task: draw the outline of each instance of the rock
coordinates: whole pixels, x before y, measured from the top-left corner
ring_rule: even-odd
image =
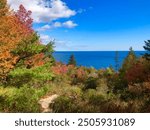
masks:
[[[42,111],[42,112],[46,113],[47,112],[51,112],[54,110],[50,109],[49,105],[50,107],[50,104],[54,103],[54,100],[60,95],[55,94],[51,96],[49,96],[45,98],[40,99],[38,103],[40,104]]]

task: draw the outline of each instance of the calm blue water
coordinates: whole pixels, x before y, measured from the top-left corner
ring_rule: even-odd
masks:
[[[58,51],[60,52],[54,52],[53,56],[55,57],[56,61],[59,61],[66,64],[68,63],[69,58],[72,54],[74,55],[78,66],[94,67],[94,68],[98,69],[102,68],[106,68],[110,66],[114,67],[115,69],[115,59],[116,51],[80,51],[72,52],[70,51],[64,52]],[[118,55],[119,65],[120,67],[125,57],[127,56],[128,52],[129,51],[118,51]],[[144,54],[144,51],[135,51],[135,54],[138,56],[142,56],[140,55]]]

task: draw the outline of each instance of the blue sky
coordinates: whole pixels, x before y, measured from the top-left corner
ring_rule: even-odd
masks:
[[[41,40],[46,44],[50,40],[55,39],[56,45],[55,50],[64,51],[93,51],[116,50],[128,50],[132,46],[134,50],[143,50],[144,40],[150,39],[150,9],[149,11],[150,0],[54,0],[46,0],[41,3],[37,3],[33,1],[33,5],[31,6],[26,5],[28,0],[22,0],[24,5],[32,11],[33,11],[33,18],[35,18],[34,24],[34,28],[41,36]],[[17,8],[17,5],[20,4],[20,1],[8,0],[12,6],[12,8]],[[37,10],[39,5],[42,7],[42,11]],[[48,12],[43,10],[49,8]],[[36,8],[35,10],[34,5]]]

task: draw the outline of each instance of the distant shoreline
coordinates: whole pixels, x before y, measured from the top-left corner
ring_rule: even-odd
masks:
[[[73,54],[76,60],[77,64],[77,66],[91,67],[92,65],[95,69],[108,68],[108,66],[113,66],[111,67],[115,68],[116,62],[115,64],[116,51],[55,51],[53,54],[53,55],[56,60],[56,61],[61,62],[65,64],[67,64],[70,56]],[[120,68],[125,58],[128,54],[129,51],[117,51],[118,53],[118,62]],[[138,57],[142,56],[146,51],[134,51],[137,56]]]
[[[117,52],[115,51],[120,52],[129,52],[129,50],[115,50],[117,51],[113,50],[107,50],[105,51],[106,50],[94,51],[90,50],[92,51],[83,51],[85,50],[81,51],[56,51],[56,50],[53,52]],[[147,52],[144,50],[134,50],[134,52]]]

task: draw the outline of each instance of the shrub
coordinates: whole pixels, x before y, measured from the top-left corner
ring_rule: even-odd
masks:
[[[128,87],[127,81],[123,78],[125,77],[119,76],[121,75],[117,73],[113,75],[112,75],[108,78],[107,79],[107,85],[110,90],[114,93],[120,93],[127,89]]]
[[[51,107],[53,110],[53,112],[63,112],[63,113],[67,112],[68,113],[73,112],[77,113],[75,112],[83,112],[84,106],[84,102],[82,102],[82,93],[80,88],[74,87],[76,88],[66,88],[62,93],[62,95],[57,98],[54,102],[54,105],[53,103]]]
[[[141,108],[141,112],[143,112],[150,113],[150,97],[148,98],[147,99],[144,103],[143,107]]]
[[[52,107],[54,112],[65,112],[63,113],[67,112],[71,112],[76,111],[76,107],[77,107],[74,103],[73,99],[70,98],[65,96],[62,96],[58,97],[55,101],[55,102]]]
[[[114,72],[113,68],[109,67],[104,71],[104,74],[103,75],[107,77],[108,76],[113,75],[115,71]]]
[[[51,67],[53,68],[51,68],[54,73],[58,75],[66,74],[68,71],[68,66],[60,63],[58,63],[54,66]]]
[[[80,68],[77,68],[73,70],[71,70],[73,71],[68,74],[70,75],[72,82],[71,81],[72,85],[77,85],[78,84],[85,83],[86,80],[88,76],[86,70],[82,67],[78,67]]]
[[[114,99],[115,96],[111,93],[108,93],[106,94],[93,89],[89,89],[85,92],[84,97],[85,101],[87,99],[90,104],[97,105],[97,106],[102,105],[107,101]]]
[[[0,91],[0,101],[1,99],[0,106],[0,111],[7,112],[28,112],[26,113],[31,112],[40,112],[40,107],[39,109],[38,101],[40,97],[46,94],[46,92],[44,88],[40,89],[35,89],[28,86],[22,86],[24,87],[17,89],[19,88],[12,88],[14,87],[8,88],[1,88]]]
[[[97,78],[89,77],[86,81],[85,83],[84,90],[91,89],[96,89],[98,86],[98,79]]]

